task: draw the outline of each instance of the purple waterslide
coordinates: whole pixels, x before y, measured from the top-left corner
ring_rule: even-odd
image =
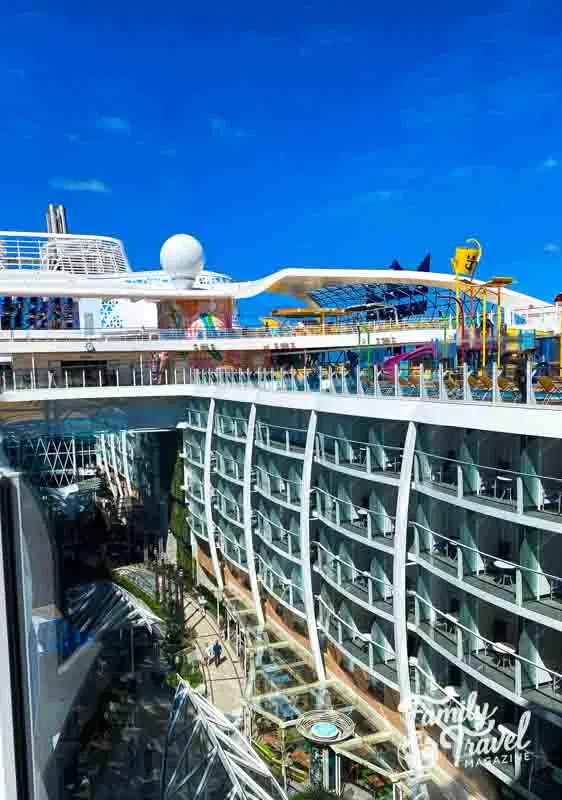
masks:
[[[427,343],[416,348],[408,352],[393,356],[390,357],[383,362],[382,367],[382,371],[385,377],[394,377],[394,366],[404,361],[409,361],[419,359],[429,355],[434,356],[434,347],[433,343]]]

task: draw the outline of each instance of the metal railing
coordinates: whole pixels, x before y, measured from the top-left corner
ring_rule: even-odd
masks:
[[[291,531],[274,522],[261,511],[256,509],[255,514],[255,526],[254,531],[266,543],[274,545],[275,548],[284,552],[291,557],[300,557],[301,552],[300,541],[300,536],[298,532]]]
[[[193,499],[200,503],[204,503],[204,497],[203,488],[202,484],[198,483],[190,483],[185,488],[186,493],[190,499]]]
[[[414,616],[416,628],[427,624],[430,639],[445,646],[454,657],[501,683],[519,697],[528,689],[542,690],[548,688],[562,705],[562,674],[546,666],[537,651],[538,662],[533,661],[519,654],[515,643],[495,642],[485,637],[461,623],[454,614],[443,612],[416,592],[412,592],[415,605]],[[425,616],[421,613],[420,604],[424,606]]]
[[[231,561],[238,567],[246,571],[248,568],[246,548],[242,545],[233,537],[224,532],[221,528],[217,526],[215,532],[218,538],[219,547],[224,557]]]
[[[247,324],[210,331],[195,331],[191,328],[164,328],[142,327],[114,329],[104,328],[89,328],[73,330],[20,330],[0,331],[0,340],[5,338],[11,341],[78,341],[85,340],[133,342],[142,341],[166,342],[172,340],[195,341],[221,339],[251,339],[306,338],[312,336],[354,335],[359,338],[361,334],[371,332],[385,333],[393,331],[442,329],[443,322],[419,317],[397,323],[389,321],[369,322],[360,324],[337,321],[324,326],[310,325],[299,327],[297,323],[287,323],[276,329],[260,325]],[[80,258],[80,249],[59,249],[59,262],[67,265],[66,280],[70,270],[79,275],[115,274],[115,278],[124,278],[123,272],[129,272],[128,263],[124,254],[118,255],[117,246],[122,246],[121,242],[103,237],[71,237],[89,241],[93,239],[100,242],[99,253],[92,250],[89,256],[84,247],[84,259]],[[13,246],[4,258],[0,239],[0,270],[4,262],[10,268],[28,269],[34,267],[42,269],[38,253],[40,245],[30,247],[29,252],[25,252],[25,248]],[[61,273],[61,285],[52,289],[57,294],[62,294],[64,289],[63,274]],[[126,280],[133,286],[135,277],[143,273],[129,273]],[[51,254],[46,250],[42,260],[48,265]],[[120,267],[121,262],[128,265],[124,269]],[[115,243],[113,252],[111,243]],[[95,271],[96,267],[104,271]]]
[[[256,486],[262,495],[276,499],[280,499],[293,506],[300,506],[300,502],[302,489],[302,484],[300,480],[291,479],[269,472],[263,467],[256,465]]]
[[[256,555],[258,580],[263,584],[266,590],[270,593],[281,603],[291,610],[296,611],[299,615],[304,616],[305,611],[304,606],[304,599],[302,587],[296,584],[284,574],[276,571],[260,554]]]
[[[394,660],[396,656],[393,649],[373,640],[371,632],[360,632],[355,625],[339,616],[325,601],[321,595],[317,595],[319,610],[318,626],[338,647],[369,668],[374,669],[377,663],[387,663]],[[346,638],[353,645],[358,647],[359,652],[355,652],[346,647]],[[377,655],[375,659],[375,650]]]
[[[237,481],[243,481],[243,465],[234,459],[225,456],[221,453],[215,451],[215,471],[220,477],[228,479],[233,479]]]
[[[313,516],[332,522],[339,527],[355,532],[368,539],[379,536],[387,538],[394,537],[395,523],[394,517],[382,512],[376,511],[366,507],[357,505],[349,501],[335,497],[325,490],[314,486]]]
[[[266,391],[298,392],[302,391],[396,400],[416,400],[424,402],[450,402],[504,404],[529,407],[538,404],[555,408],[562,403],[562,384],[553,381],[554,389],[547,392],[527,371],[526,396],[500,387],[501,373],[495,368],[488,388],[480,389],[471,388],[471,379],[477,380],[466,366],[462,370],[462,384],[456,381],[454,389],[449,388],[442,365],[427,378],[422,370],[404,372],[396,366],[393,380],[366,376],[366,370],[358,368],[342,375],[334,368],[306,368],[299,370],[258,369],[254,370],[218,369],[206,370],[169,366],[154,368],[132,363],[123,364],[118,368],[89,369],[86,363],[81,367],[52,370],[40,369],[4,369],[1,374],[0,387],[1,392],[46,389],[102,389],[108,386],[126,387],[175,386],[195,385],[202,386],[249,387]]]
[[[196,409],[188,408],[186,411],[186,421],[189,427],[204,431],[206,430],[208,419],[208,412]]]
[[[400,473],[403,448],[399,447],[353,440],[318,432],[316,436],[315,445],[315,457],[319,461],[341,465],[366,473],[381,472]]]
[[[246,419],[239,417],[233,417],[225,414],[215,413],[215,433],[225,436],[240,440],[245,440],[247,433],[247,428],[248,424]]]
[[[242,512],[240,505],[232,498],[228,497],[218,489],[215,489],[216,507],[220,514],[231,522],[239,526],[243,525]]]
[[[540,570],[524,566],[500,555],[487,552],[462,542],[457,538],[445,536],[417,522],[409,522],[410,526],[414,532],[413,556],[419,561],[430,559],[433,564],[435,560],[451,564],[448,570],[461,580],[468,577],[478,578],[489,587],[491,596],[498,595],[497,588],[514,594],[514,602],[519,606],[523,606],[525,602],[539,601],[546,598],[562,605],[562,577]],[[542,613],[547,617],[550,613],[557,619],[559,615],[559,609],[545,605]]]
[[[184,459],[198,466],[203,466],[204,462],[204,457],[203,450],[192,445],[188,445],[184,452]]]
[[[67,234],[14,232],[0,231],[0,270],[26,270],[35,269],[52,273],[62,273],[60,277],[63,281],[65,273],[79,276],[115,275],[122,278],[124,273],[130,273],[130,267],[121,241],[110,237]]]
[[[282,451],[288,453],[293,452],[300,453],[304,452],[306,441],[307,431],[302,429],[279,426],[257,420],[256,425],[256,442],[270,448]]]
[[[415,452],[414,475],[417,482],[435,484],[453,492],[459,497],[472,496],[511,506],[518,514],[529,510],[558,515],[562,515],[562,478],[535,473],[518,471],[504,466],[492,466],[450,457],[444,457],[418,449]]]
[[[378,601],[391,602],[393,595],[392,583],[387,579],[372,575],[370,571],[360,570],[353,564],[332,553],[319,542],[315,542],[318,550],[318,560],[315,566],[320,573],[350,594],[358,597],[371,605]]]

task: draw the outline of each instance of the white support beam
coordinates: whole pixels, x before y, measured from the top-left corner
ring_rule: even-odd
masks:
[[[312,467],[314,452],[317,418],[317,411],[311,411],[309,418],[302,472],[302,483],[300,513],[300,542],[302,557],[301,565],[303,588],[303,598],[308,630],[308,635],[318,679],[323,682],[326,677],[319,643],[312,586],[312,574],[310,554],[310,524],[311,510],[310,506]]]
[[[412,694],[408,659],[407,636],[406,580],[407,560],[407,541],[409,505],[417,430],[415,423],[409,422],[403,452],[399,487],[397,496],[396,511],[393,574],[394,645],[396,660],[396,667],[400,696],[400,702],[407,734],[409,756],[413,777],[419,784],[415,788],[415,797],[426,798],[424,787],[420,783],[423,771],[420,751],[415,726],[415,714],[412,709]]]
[[[208,409],[204,449],[203,482],[203,486],[205,510],[205,516],[207,527],[209,547],[216,581],[219,591],[223,591],[224,587],[218,556],[215,537],[214,525],[212,506],[212,493],[213,489],[211,479],[212,442],[215,413],[215,399],[211,398]]]
[[[113,484],[110,472],[106,444],[105,433],[100,433],[100,446],[102,463],[108,482],[109,487],[114,498],[115,498],[117,493]]]
[[[123,464],[124,475],[126,483],[128,496],[132,496],[132,487],[130,474],[129,451],[127,437],[127,430],[121,430],[121,444]]]
[[[253,544],[252,517],[251,488],[253,449],[254,444],[256,413],[256,406],[252,403],[249,415],[244,457],[243,504],[244,536],[247,558],[249,580],[259,626],[263,627],[265,623],[260,597],[256,571],[256,565]]]
[[[115,440],[115,433],[109,433],[109,443],[111,456],[111,460],[113,472],[113,476],[116,486],[119,497],[123,497],[123,491],[122,489],[119,471],[117,466],[117,462]]]

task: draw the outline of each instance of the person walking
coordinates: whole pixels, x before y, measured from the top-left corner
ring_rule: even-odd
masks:
[[[219,668],[222,652],[222,647],[218,639],[215,643],[213,646],[213,652],[215,667]]]

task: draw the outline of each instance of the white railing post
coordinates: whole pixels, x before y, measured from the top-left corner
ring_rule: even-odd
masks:
[[[448,398],[447,392],[444,381],[444,374],[443,365],[440,361],[438,368],[438,375],[439,397],[440,401],[446,401]]]
[[[82,369],[82,385],[84,389],[86,386],[85,373],[85,369]]]
[[[457,657],[461,662],[463,659],[463,647],[462,630],[457,624],[456,629],[456,641],[457,653]]]
[[[153,380],[153,373],[152,368],[149,368],[149,385],[152,386]]]
[[[356,367],[356,395],[363,395],[363,387],[361,377],[361,372],[359,360]]]
[[[494,404],[500,402],[501,400],[498,383],[498,370],[497,365],[495,362],[492,367],[492,401]]]
[[[516,605],[521,607],[523,603],[523,590],[522,573],[521,569],[517,567],[515,577],[515,589]]]
[[[4,393],[6,390],[6,374],[3,370],[2,372],[2,386]],[[49,387],[50,389],[50,386]]]
[[[522,665],[520,660],[517,657],[515,660],[515,693],[519,698],[522,693]]]
[[[116,386],[118,387],[120,386],[119,369],[120,368],[116,368],[115,370],[116,382]]]
[[[331,394],[334,390],[333,379],[333,372],[331,364],[328,368],[328,390]]]
[[[524,488],[523,479],[521,475],[517,475],[515,483],[516,483],[516,510],[518,514],[523,514],[524,510]]]
[[[291,367],[290,380],[291,387],[291,391],[296,391],[295,373],[294,368],[295,367]]]
[[[395,398],[399,398],[400,397],[400,393],[399,376],[398,364],[394,364],[394,394]]]
[[[530,360],[527,360],[526,365],[526,382],[527,394],[526,403],[533,406],[536,402],[533,385],[532,376],[532,365]]]
[[[468,366],[465,362],[463,365],[462,381],[463,387],[463,399],[465,402],[471,400],[470,386],[468,380]]]
[[[420,399],[426,399],[425,382],[425,374],[424,369],[422,364],[420,364],[419,373],[419,393]]]
[[[69,388],[68,379],[68,372],[69,371],[65,370],[65,388],[67,389]]]
[[[14,370],[12,371],[13,385],[13,389],[16,390],[17,390],[17,386],[16,371]]]

